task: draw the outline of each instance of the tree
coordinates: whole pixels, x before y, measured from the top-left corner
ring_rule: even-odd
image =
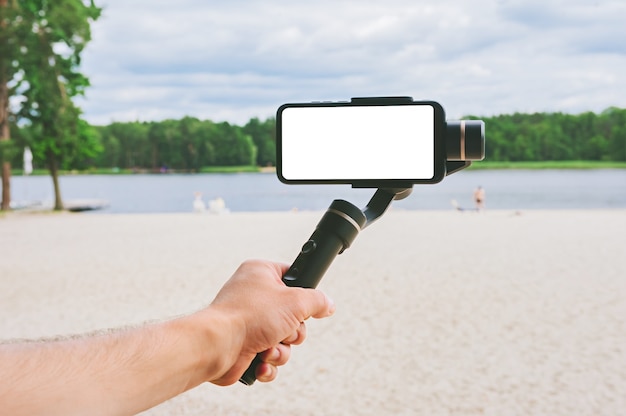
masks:
[[[216,151],[216,164],[220,166],[230,166],[243,165],[248,166],[255,165],[257,148],[254,145],[252,138],[244,133],[241,129],[235,127],[226,122],[222,122],[214,125],[215,127],[214,134],[211,138],[211,142]]]
[[[148,133],[150,128],[150,124],[143,122],[115,122],[107,126],[97,128],[101,138],[101,142],[104,148],[102,153],[98,155],[94,162],[94,166],[110,168],[123,168],[127,169],[146,168],[150,166],[151,158],[151,145],[148,139]]]
[[[81,121],[81,110],[72,103],[72,97],[84,94],[84,90],[89,84],[88,79],[78,71],[82,51],[91,38],[90,23],[99,17],[101,9],[95,6],[93,0],[86,3],[80,0],[18,0],[20,17],[30,30],[24,33],[23,45],[19,48],[22,53],[17,59],[23,72],[24,87],[20,94],[24,97],[19,115],[30,122],[37,136],[32,144],[34,153],[44,158],[53,180],[55,195],[55,211],[63,208],[58,178],[59,170],[68,160],[93,153],[94,135],[87,124]]]
[[[0,159],[2,183],[2,196],[0,205],[0,209],[5,210],[9,209],[10,201],[10,177],[11,167],[8,152],[10,144],[10,98],[12,94],[12,88],[9,86],[18,70],[15,64],[15,60],[19,51],[19,45],[16,41],[20,21],[17,18],[17,6],[15,0],[0,0]]]
[[[170,168],[177,168],[181,166],[183,158],[179,151],[177,152],[180,141],[179,120],[169,120],[152,123],[148,132],[148,139],[152,147],[152,172],[165,171]]]
[[[275,125],[275,119],[273,118],[268,119],[262,123],[258,118],[252,118],[243,128],[244,133],[252,137],[253,142],[257,149],[257,153],[256,164],[260,166],[274,166],[276,163],[276,148]]]

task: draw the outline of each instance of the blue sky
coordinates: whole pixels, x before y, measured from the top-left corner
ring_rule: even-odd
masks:
[[[341,0],[296,1],[134,0],[95,0],[105,11],[92,28],[93,40],[84,52],[82,70],[93,83],[80,103],[89,122],[103,125],[113,121],[152,120],[189,116],[241,124],[253,117],[272,117],[280,103],[322,100],[345,100],[355,96],[409,95],[417,99],[431,99],[442,103],[450,119],[470,114],[485,116],[516,112],[566,112],[601,111],[610,106],[626,107],[626,3],[622,0],[442,0],[432,1],[410,0],[362,1]]]

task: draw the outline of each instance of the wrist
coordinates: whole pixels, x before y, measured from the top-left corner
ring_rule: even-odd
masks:
[[[214,306],[210,306],[183,319],[189,323],[187,331],[190,331],[191,337],[194,341],[194,356],[198,357],[197,364],[197,370],[203,381],[210,381],[220,377],[225,373],[235,364],[242,350],[245,330],[235,315]]]

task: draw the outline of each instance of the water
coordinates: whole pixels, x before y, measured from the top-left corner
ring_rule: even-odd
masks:
[[[109,201],[110,207],[94,212],[109,213],[150,213],[191,212],[195,192],[202,192],[204,202],[221,196],[230,212],[309,210],[325,210],[333,199],[345,199],[362,207],[373,194],[373,190],[353,189],[346,185],[283,185],[272,173],[244,174],[90,175],[62,176],[60,180],[63,199],[101,199]],[[439,184],[416,186],[409,198],[394,203],[394,209],[421,210],[446,210],[452,208],[451,200],[456,200],[461,207],[473,208],[472,191],[480,184],[486,191],[487,209],[521,210],[526,209],[607,209],[626,208],[626,170],[469,170],[452,175]],[[12,201],[50,201],[54,198],[51,178],[46,176],[23,177],[15,175],[12,179]]]

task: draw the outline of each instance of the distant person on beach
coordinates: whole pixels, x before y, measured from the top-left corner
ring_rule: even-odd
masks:
[[[291,345],[302,344],[306,335],[304,321],[311,317],[318,318],[328,317],[334,313],[334,304],[319,290],[287,287],[281,279],[289,266],[266,261],[255,260],[244,262],[224,285],[210,305],[193,314],[163,322],[147,324],[139,327],[44,341],[21,341],[0,343],[0,412],[9,415],[63,414],[135,414],[165,401],[205,382],[226,386],[237,382],[258,352],[263,362],[256,367],[256,377],[261,383],[276,379],[278,368],[289,360]]]
[[[193,209],[194,212],[201,213],[205,212],[206,208],[206,205],[202,199],[202,193],[200,192],[195,192],[194,194]]]
[[[479,211],[483,210],[485,206],[485,190],[481,187],[483,186],[479,186],[474,190],[473,195],[473,197],[475,205],[476,210]]]

